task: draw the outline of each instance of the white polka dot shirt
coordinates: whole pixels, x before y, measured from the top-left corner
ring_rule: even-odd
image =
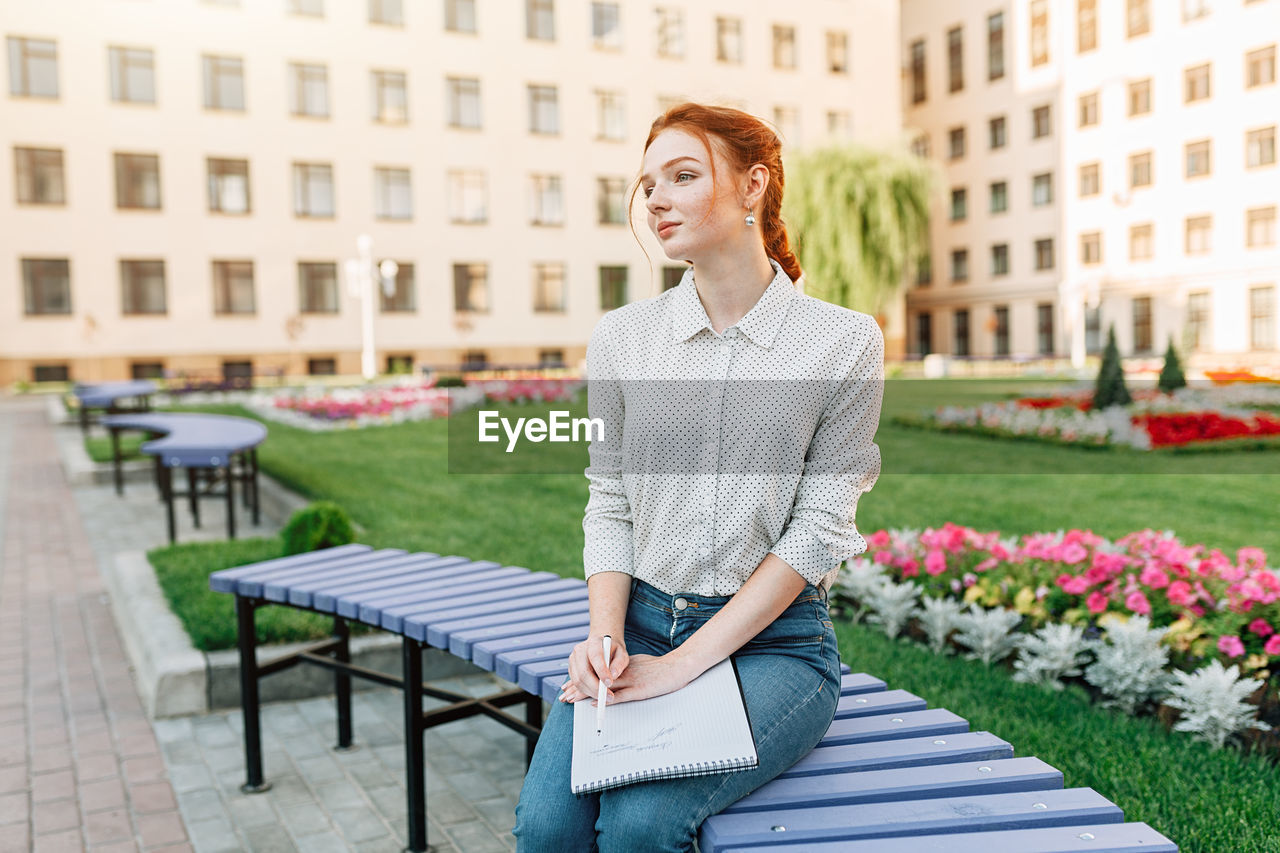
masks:
[[[677,286],[657,296],[608,311],[595,326],[587,350],[588,414],[603,421],[604,433],[589,446],[589,497],[583,519],[585,576],[611,570],[632,575],[670,594],[733,595],[769,553],[775,554],[813,585],[828,590],[841,563],[868,548],[855,523],[857,501],[878,479],[882,459],[874,439],[880,418],[884,368],[884,337],[873,317],[801,294],[779,264],[770,258],[776,276],[753,308],[736,323],[717,335],[697,294],[691,267]]]

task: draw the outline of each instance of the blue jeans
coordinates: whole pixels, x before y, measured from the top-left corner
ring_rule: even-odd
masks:
[[[569,703],[553,702],[528,771],[516,810],[514,833],[520,853],[691,851],[702,822],[790,768],[819,742],[833,721],[840,690],[840,664],[834,631],[823,595],[809,584],[780,616],[734,654],[760,762],[757,768],[696,777],[647,781],[590,794],[574,795],[570,789],[573,708]],[[669,595],[644,582],[634,579],[627,613],[625,642],[629,654],[663,655],[683,643],[730,599],[725,596]]]

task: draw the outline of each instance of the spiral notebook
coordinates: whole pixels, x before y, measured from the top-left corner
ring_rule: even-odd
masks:
[[[647,699],[606,706],[603,734],[596,734],[596,710],[589,699],[575,702],[570,789],[576,794],[598,791],[646,780],[703,775],[757,767],[758,758],[739,679],[732,659],[725,659],[679,691]]]

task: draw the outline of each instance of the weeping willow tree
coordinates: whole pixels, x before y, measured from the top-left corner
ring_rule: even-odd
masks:
[[[868,313],[878,313],[901,284],[906,273],[925,261],[928,250],[928,210],[934,178],[928,163],[912,155],[862,147],[841,146],[817,149],[797,155],[787,163],[783,216],[792,235],[796,253],[805,274],[805,292],[817,298]]]

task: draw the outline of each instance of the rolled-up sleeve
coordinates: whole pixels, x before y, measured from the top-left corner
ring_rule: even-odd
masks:
[[[633,526],[632,509],[623,483],[623,430],[625,406],[622,388],[611,353],[608,326],[609,318],[607,314],[596,326],[589,341],[586,360],[588,395],[588,417],[603,422],[603,437],[589,443],[589,465],[584,472],[589,481],[589,498],[584,513],[584,575],[588,578],[598,572],[613,571],[634,575]]]
[[[884,338],[878,324],[868,314],[851,340],[852,347],[862,347],[846,377],[838,383],[820,418],[808,450],[789,521],[772,551],[816,587],[842,562],[865,551],[868,546],[855,525],[858,499],[875,485],[881,466],[880,449],[874,441],[880,418],[883,393],[884,359]]]

